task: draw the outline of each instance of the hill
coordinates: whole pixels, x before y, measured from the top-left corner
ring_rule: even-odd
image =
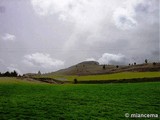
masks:
[[[90,75],[107,74],[123,72],[145,72],[160,71],[160,63],[154,63],[156,64],[150,63],[145,64],[131,65],[124,66],[120,65],[122,66],[114,65],[100,65],[98,62],[94,61],[84,61],[86,62],[82,62],[78,64],[72,66],[68,68],[59,70],[55,72],[44,74],[47,75]]]

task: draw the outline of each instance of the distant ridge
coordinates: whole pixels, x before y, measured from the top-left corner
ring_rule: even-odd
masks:
[[[141,64],[133,65],[129,65],[123,66],[125,65],[121,66],[123,65],[120,66],[116,65],[101,65],[96,61],[86,61],[79,63],[68,68],[59,70],[58,71],[45,74],[46,75],[89,75],[104,74],[108,74],[122,72],[132,72],[130,71],[135,72],[156,71],[160,71],[160,63],[152,64],[154,63]]]

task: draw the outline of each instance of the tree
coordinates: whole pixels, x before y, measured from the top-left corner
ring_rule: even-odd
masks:
[[[118,64],[116,67],[117,68],[119,68]]]
[[[10,77],[11,75],[9,71],[8,71],[4,73],[4,77]]]
[[[13,77],[17,77],[18,75],[18,74],[15,70],[9,74],[11,75],[9,76]]]
[[[38,75],[41,75],[41,73],[42,72],[38,71]]]
[[[13,74],[13,76],[16,77],[18,76],[18,74],[14,69]]]
[[[106,67],[107,66],[103,65],[103,69],[106,69]]]
[[[76,78],[74,80],[74,84],[78,84],[76,83],[78,82]]]
[[[134,62],[134,65],[136,65],[136,62]]]
[[[145,61],[146,65],[148,62],[148,60],[146,58]]]

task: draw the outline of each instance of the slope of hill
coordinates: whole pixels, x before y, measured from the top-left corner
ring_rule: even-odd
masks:
[[[58,71],[46,74],[44,75],[90,75],[103,74],[107,74],[123,72],[139,72],[156,71],[160,71],[160,63],[153,64],[151,63],[145,64],[131,65],[125,66],[105,65],[100,65],[98,62],[94,61],[87,61],[80,63],[76,65],[74,65],[68,68],[59,70]]]

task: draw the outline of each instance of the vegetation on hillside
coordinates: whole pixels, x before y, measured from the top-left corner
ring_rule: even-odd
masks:
[[[93,61],[89,61],[83,62],[78,64],[65,69],[62,69],[55,72],[44,74],[42,74],[47,76],[56,75],[80,75],[78,76],[87,75],[92,75],[107,74],[123,72],[147,72],[160,71],[160,63],[152,62],[154,63],[148,63],[147,58],[145,61],[146,63],[141,64],[137,64],[135,61],[133,64],[125,65],[101,65],[97,62]]]
[[[140,78],[138,79],[145,78],[158,78],[160,81],[160,72],[119,72],[121,73],[110,74],[94,75],[87,75],[83,76],[73,75],[49,75],[45,76],[47,75],[36,76],[35,78],[50,78],[55,79],[61,81],[67,82],[68,81],[74,81],[76,79],[78,81],[98,81],[96,80],[100,81],[115,80],[123,80],[136,79]]]

